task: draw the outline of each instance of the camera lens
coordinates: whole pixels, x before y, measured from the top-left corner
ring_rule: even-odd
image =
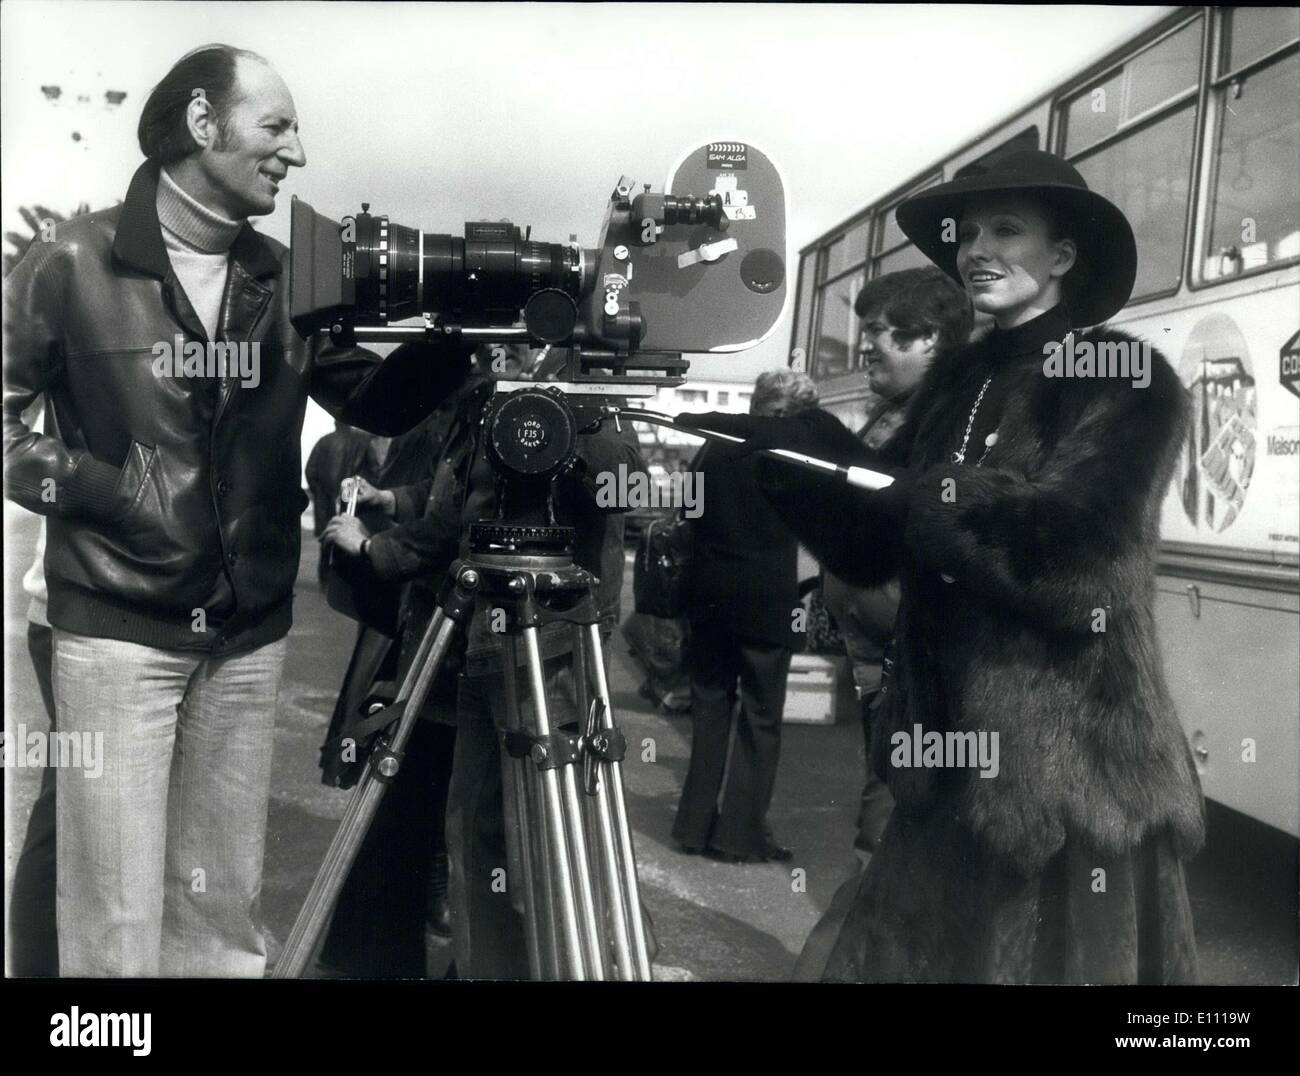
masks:
[[[464,237],[421,232],[363,212],[355,218],[356,236],[355,268],[356,304],[361,318],[389,322],[431,313],[468,324],[496,325],[514,323],[531,296],[546,290],[557,290],[578,301],[590,286],[580,253],[572,246],[523,240],[518,227],[508,222],[467,222]]]

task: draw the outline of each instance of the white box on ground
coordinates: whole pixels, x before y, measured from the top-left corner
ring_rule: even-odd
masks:
[[[788,723],[830,725],[835,723],[838,682],[841,676],[847,675],[842,659],[806,654],[795,654],[792,658],[787,681],[787,692],[783,720]]]

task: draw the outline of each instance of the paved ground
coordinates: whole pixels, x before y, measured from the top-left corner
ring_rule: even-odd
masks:
[[[669,832],[689,753],[689,718],[663,718],[635,694],[640,675],[616,634],[611,688],[631,746],[654,740],[654,762],[643,761],[641,750],[630,751],[625,773],[646,904],[652,911],[661,948],[655,974],[662,979],[782,980],[788,976],[806,936],[840,884],[857,867],[850,850],[863,761],[858,726],[786,726],[771,822],[779,839],[797,850],[794,863],[733,866],[675,853]],[[270,812],[264,899],[269,928],[285,939],[350,795],[320,785],[316,756],[353,639],[353,626],[327,608],[313,578],[314,549],[304,557],[276,740],[274,789]],[[1212,811],[1210,846],[1191,868],[1190,876],[1204,978],[1208,982],[1294,982],[1296,973],[1296,842],[1225,811]],[[5,604],[6,728],[22,721],[34,729],[45,722],[25,648],[25,601],[19,584],[35,537],[34,518],[5,504]],[[39,774],[26,769],[6,772],[6,893]],[[802,890],[793,881],[795,869],[802,871]]]

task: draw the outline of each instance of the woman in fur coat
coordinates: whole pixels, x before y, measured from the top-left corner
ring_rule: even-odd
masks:
[[[893,473],[893,485],[869,494],[766,460],[766,493],[827,569],[857,585],[901,576],[896,672],[872,754],[898,805],[832,953],[826,978],[877,981],[1182,983],[1196,980],[1195,948],[1183,866],[1203,840],[1203,806],[1197,776],[1163,678],[1152,614],[1160,510],[1187,424],[1186,392],[1166,360],[1144,342],[1098,324],[1124,307],[1136,274],[1133,232],[1119,209],[1089,189],[1075,169],[1047,152],[1013,153],[900,205],[898,223],[923,252],[964,286],[976,310],[992,314],[997,327],[982,340],[934,364],[915,394],[902,430],[874,455],[822,410],[783,420],[699,415],[699,427],[746,435],[748,449],[783,447]]]

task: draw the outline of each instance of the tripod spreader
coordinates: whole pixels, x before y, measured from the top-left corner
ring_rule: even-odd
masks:
[[[581,761],[584,765],[589,757],[598,762],[622,762],[626,756],[627,741],[621,730],[613,729],[585,735],[558,730],[544,736],[509,730],[502,736],[507,753],[514,759],[531,759],[538,769],[554,769]]]

